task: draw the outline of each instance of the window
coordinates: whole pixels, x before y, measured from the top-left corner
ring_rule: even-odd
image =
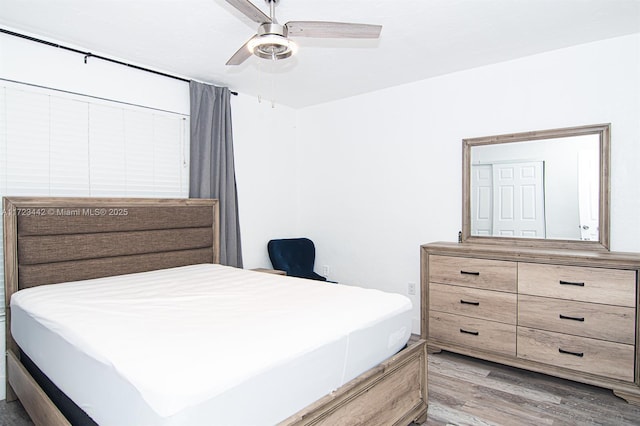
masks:
[[[0,196],[158,197],[163,198],[183,198],[188,196],[189,116],[37,88],[8,85],[0,88]],[[4,300],[4,282],[3,259],[0,258],[0,297]],[[4,307],[0,312],[0,317],[4,315]]]

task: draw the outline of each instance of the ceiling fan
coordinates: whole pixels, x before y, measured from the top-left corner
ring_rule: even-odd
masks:
[[[264,59],[278,60],[290,57],[297,49],[296,45],[288,37],[342,38],[361,38],[369,39],[378,38],[382,29],[381,25],[360,24],[336,22],[312,21],[290,21],[282,25],[278,23],[275,17],[275,6],[279,0],[265,0],[271,9],[269,17],[248,0],[225,0],[231,5],[252,20],[260,24],[256,34],[251,38],[227,61],[226,65],[240,65],[253,54]]]

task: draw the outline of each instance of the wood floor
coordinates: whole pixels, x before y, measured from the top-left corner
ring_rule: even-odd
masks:
[[[614,426],[640,425],[640,407],[628,404],[608,390],[479,360],[446,352],[429,355],[429,404],[428,419],[424,426],[455,425],[610,425]]]
[[[630,405],[607,390],[470,358],[445,352],[429,355],[429,405],[428,418],[423,426],[460,425],[503,425],[507,426],[530,425],[610,425],[615,426],[640,425],[640,407]],[[19,404],[0,401],[0,426],[32,426]]]

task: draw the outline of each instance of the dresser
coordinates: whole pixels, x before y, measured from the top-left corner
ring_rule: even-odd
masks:
[[[602,252],[481,244],[431,243],[421,246],[422,335],[427,341],[430,353],[445,350],[611,389],[619,396],[634,404],[640,404],[640,358],[638,348],[638,277],[640,269],[640,254]]]

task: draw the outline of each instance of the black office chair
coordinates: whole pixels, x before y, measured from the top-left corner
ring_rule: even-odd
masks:
[[[326,278],[314,272],[315,252],[315,247],[313,242],[307,238],[295,238],[291,239],[280,239],[270,240],[267,246],[270,259],[274,269],[286,271],[287,275],[321,281],[327,281]]]

